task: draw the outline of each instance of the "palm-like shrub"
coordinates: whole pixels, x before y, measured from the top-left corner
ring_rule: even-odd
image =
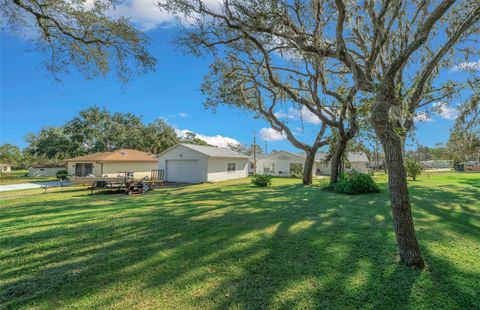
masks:
[[[265,174],[256,174],[252,176],[252,178],[251,182],[256,185],[260,187],[266,187],[271,186],[273,177],[271,175]]]
[[[413,181],[415,181],[417,176],[419,176],[421,173],[423,168],[421,164],[417,161],[414,159],[407,159],[405,163],[405,166],[407,174],[408,177],[412,178]]]

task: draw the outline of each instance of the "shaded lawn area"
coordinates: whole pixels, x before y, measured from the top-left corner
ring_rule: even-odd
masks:
[[[14,184],[27,183],[34,182],[38,182],[53,181],[57,180],[56,177],[33,177],[25,176],[25,174],[28,174],[28,170],[14,170],[10,173],[6,174],[1,174],[0,177],[0,185]]]
[[[86,191],[71,190],[66,192],[0,200],[0,308],[81,308],[220,309],[298,308],[345,309],[476,309],[480,303],[480,174],[431,173],[410,184],[416,228],[428,269],[422,273],[399,265],[385,183],[382,179],[382,193],[357,196],[342,195],[321,191],[318,186],[304,187],[295,179],[275,179],[273,188],[258,188],[243,180],[158,190],[140,196],[106,195],[89,196]]]

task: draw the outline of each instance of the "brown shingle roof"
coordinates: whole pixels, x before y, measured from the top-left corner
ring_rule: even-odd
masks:
[[[92,161],[101,162],[124,161],[137,161],[152,162],[156,162],[157,160],[156,156],[151,154],[136,150],[130,149],[122,149],[116,151],[99,153],[82,156],[67,159],[68,162],[75,161]]]

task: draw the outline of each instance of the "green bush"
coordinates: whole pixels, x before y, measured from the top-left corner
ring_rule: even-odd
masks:
[[[292,172],[290,176],[293,178],[302,178],[303,176],[302,174],[297,172]]]
[[[354,171],[353,172],[343,173],[339,178],[336,184],[333,185],[333,190],[338,193],[350,194],[373,193],[377,193],[381,191],[378,186],[370,175]]]
[[[253,175],[251,182],[256,185],[262,187],[266,187],[271,186],[273,177],[271,175],[265,174],[257,174]]]
[[[421,164],[417,161],[414,159],[407,159],[405,163],[405,167],[407,174],[407,176],[413,179],[413,181],[415,181],[417,176],[419,176],[421,173],[423,168]]]
[[[60,180],[64,180],[66,179],[68,175],[68,171],[66,170],[61,170],[56,172],[56,178]]]

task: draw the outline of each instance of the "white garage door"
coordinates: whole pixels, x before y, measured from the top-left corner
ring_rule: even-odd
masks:
[[[170,182],[200,183],[201,181],[198,160],[166,160],[166,180]]]

